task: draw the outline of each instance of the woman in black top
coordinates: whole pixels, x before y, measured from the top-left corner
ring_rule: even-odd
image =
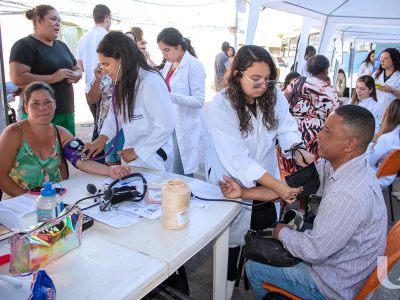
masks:
[[[27,11],[25,15],[27,19],[32,20],[34,27],[34,33],[17,41],[12,47],[10,57],[10,72],[11,80],[18,86],[23,88],[33,81],[42,81],[51,85],[55,92],[56,106],[56,113],[52,123],[65,127],[75,136],[74,105],[74,94],[72,84],[78,82],[82,76],[82,72],[78,65],[76,60],[67,45],[57,39],[60,29],[60,18],[57,12],[52,6],[46,5],[39,5],[32,9]],[[24,113],[23,118],[27,118]]]

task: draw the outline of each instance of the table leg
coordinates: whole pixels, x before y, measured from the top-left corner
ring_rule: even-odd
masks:
[[[225,300],[226,296],[227,269],[228,267],[228,257],[229,235],[229,225],[216,239],[214,244],[213,255],[213,299],[216,300],[221,300],[221,299]]]

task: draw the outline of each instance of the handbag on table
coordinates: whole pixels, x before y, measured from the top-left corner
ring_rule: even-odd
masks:
[[[29,229],[23,232],[17,233],[10,237],[11,253],[10,273],[17,274],[35,271],[62,256],[81,245],[82,233],[82,224],[83,214],[79,207],[74,205],[67,208],[64,213],[53,219],[46,222],[40,223]]]

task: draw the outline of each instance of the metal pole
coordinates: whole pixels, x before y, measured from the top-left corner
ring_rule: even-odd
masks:
[[[1,23],[0,25],[0,66],[1,80],[0,97],[1,101],[0,102],[0,107],[2,111],[0,115],[0,133],[4,130],[7,124],[8,120],[7,102],[6,93],[6,88],[4,72],[4,66],[3,53],[2,46],[1,27]]]
[[[352,95],[352,91],[353,73],[354,64],[355,50],[355,42],[354,40],[351,44],[350,50],[349,65],[348,71],[350,76],[349,94],[349,98],[351,102]]]

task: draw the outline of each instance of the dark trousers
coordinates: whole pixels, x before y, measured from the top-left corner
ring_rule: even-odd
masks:
[[[263,205],[252,207],[251,219],[250,228],[254,230],[266,229],[272,226],[277,220],[276,208],[274,203],[264,203]],[[233,248],[229,248],[228,259],[228,270],[227,279],[231,281],[236,280],[238,271],[239,273],[242,270],[238,270],[238,262],[240,251],[240,247]],[[259,201],[253,201],[253,205],[263,203]]]

